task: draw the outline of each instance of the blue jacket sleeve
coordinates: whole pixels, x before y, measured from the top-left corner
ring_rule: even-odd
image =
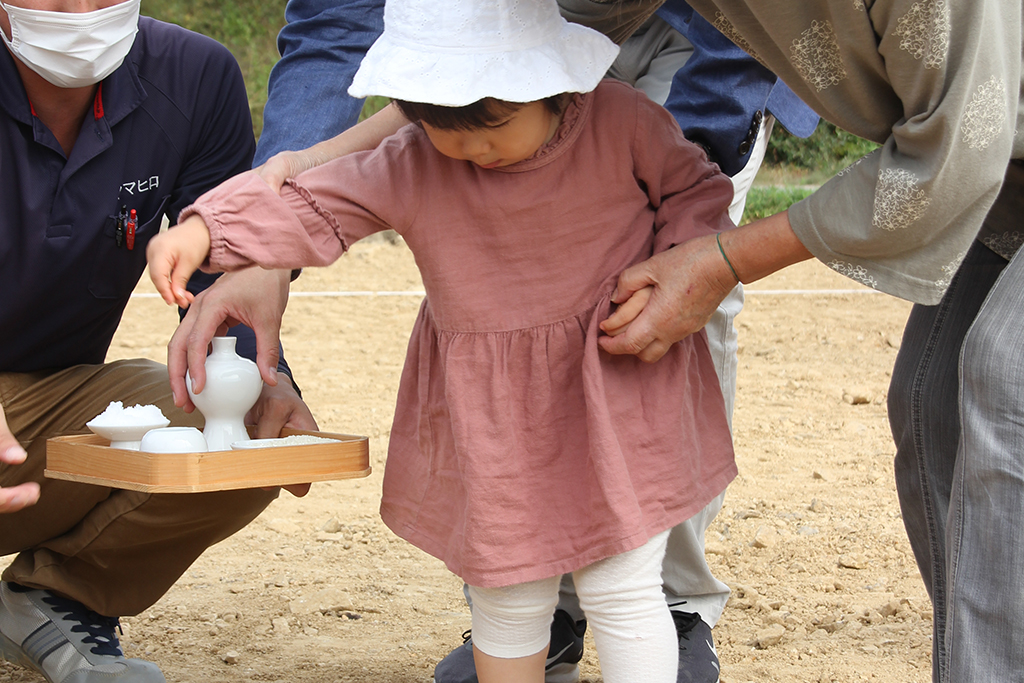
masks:
[[[736,175],[746,163],[766,109],[793,134],[804,137],[812,133],[819,117],[792,93],[776,76],[735,44],[681,0],[669,0],[658,11],[659,16],[688,39],[694,47],[694,53],[674,76],[665,106],[677,120],[688,139],[701,145],[728,176]]]
[[[347,90],[364,54],[383,30],[383,0],[289,0],[285,12],[287,23],[278,36],[278,47],[282,56],[271,72],[268,87],[268,99],[264,109],[263,126],[252,165],[257,167],[278,151],[303,149],[340,133],[355,124],[362,108],[362,100],[350,97]],[[255,335],[249,328],[239,325],[229,329],[229,334],[238,338],[236,350],[241,355],[255,360],[256,350]],[[195,294],[211,285],[217,276],[196,272],[187,288]],[[278,369],[289,377],[299,391],[281,347]]]
[[[188,103],[193,108],[185,120],[189,122],[182,168],[174,184],[165,213],[171,225],[175,224],[179,211],[195,201],[200,195],[251,166],[255,143],[245,84],[237,63],[226,48],[210,39],[197,36],[186,43],[168,41],[170,45],[186,45],[187,57],[168,61],[170,68],[188,68],[188,75],[182,75],[176,80],[187,83],[200,78],[194,89],[200,95]],[[248,328],[239,324],[228,332],[239,340],[236,347],[240,355],[256,360],[255,334]],[[188,290],[195,295],[210,286],[218,276],[197,272],[188,282]],[[291,372],[282,356],[278,369],[291,377]],[[174,37],[176,32],[155,34]],[[154,46],[154,54],[163,54]],[[184,311],[179,311],[179,318],[184,317]]]
[[[261,164],[278,151],[303,149],[343,132],[357,122],[364,101],[349,96],[347,91],[365,53],[383,30],[383,0],[288,0],[285,14],[288,23],[279,33],[278,44],[281,58],[270,74],[263,126],[253,165]]]

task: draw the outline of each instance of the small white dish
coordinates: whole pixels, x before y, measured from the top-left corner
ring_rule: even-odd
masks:
[[[299,434],[285,437],[273,438],[253,439],[233,442],[230,447],[235,450],[256,449],[270,447],[284,447],[293,446],[338,443],[336,439]]]
[[[96,434],[111,441],[110,447],[128,450],[139,450],[141,441],[144,435],[152,430],[165,427],[169,424],[169,420],[165,419],[160,422],[149,424],[111,425],[95,424],[93,420],[85,425]]]
[[[206,440],[202,432],[192,427],[166,427],[151,430],[142,437],[139,450],[144,452],[162,454],[207,452],[208,448]]]

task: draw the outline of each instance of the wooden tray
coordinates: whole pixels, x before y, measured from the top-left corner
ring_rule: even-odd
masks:
[[[93,434],[54,437],[47,441],[47,460],[45,477],[153,493],[186,493],[263,487],[365,477],[370,474],[368,439],[362,436],[295,430],[285,428],[279,436],[310,435],[334,439],[338,444],[312,444],[202,453],[158,454],[111,448],[108,440]]]

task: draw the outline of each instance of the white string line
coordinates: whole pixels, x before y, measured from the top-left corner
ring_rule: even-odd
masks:
[[[350,297],[425,297],[425,291],[308,291],[290,292],[289,297],[322,297],[327,298]],[[744,295],[748,296],[759,295],[792,295],[829,296],[855,294],[882,294],[878,291],[864,288],[858,289],[769,289],[763,290],[744,288]],[[130,298],[137,299],[160,298],[158,293],[133,293]]]
[[[788,289],[760,290],[744,288],[744,295],[822,295],[826,296],[833,295],[860,294],[882,294],[883,292],[866,288],[850,289],[822,289],[818,290],[806,289]]]

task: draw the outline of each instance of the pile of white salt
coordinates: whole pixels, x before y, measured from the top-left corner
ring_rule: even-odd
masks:
[[[163,423],[167,421],[160,408],[154,405],[139,405],[124,407],[121,401],[114,401],[108,405],[104,412],[94,418],[88,424],[93,426],[108,427],[135,426],[149,425]]]

